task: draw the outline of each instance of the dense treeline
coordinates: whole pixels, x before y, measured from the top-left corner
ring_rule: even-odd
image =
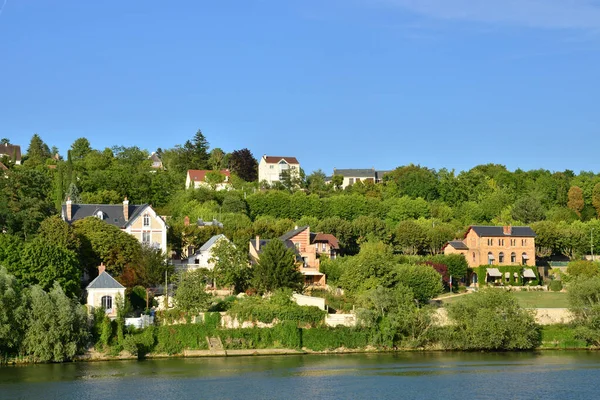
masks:
[[[126,235],[95,221],[82,221],[70,227],[58,220],[61,205],[68,196],[75,202],[119,204],[127,196],[131,203],[151,203],[160,214],[168,216],[170,249],[176,254],[189,244],[197,248],[216,233],[223,233],[241,248],[247,248],[248,240],[256,236],[274,238],[298,225],[310,225],[311,230],[332,233],[340,240],[342,254],[357,255],[362,242],[381,242],[391,247],[394,254],[413,255],[438,255],[447,241],[462,236],[469,224],[531,224],[538,235],[536,240],[538,257],[557,255],[576,258],[589,252],[591,244],[600,249],[600,223],[597,216],[600,205],[600,175],[589,172],[509,171],[502,165],[483,165],[458,173],[443,169],[438,171],[413,165],[399,167],[385,176],[383,183],[359,182],[341,191],[338,179],[326,184],[324,172],[317,171],[306,176],[294,186],[260,189],[256,177],[256,160],[246,148],[229,153],[217,148],[210,150],[207,138],[199,131],[183,145],[155,152],[162,160],[164,168],[153,168],[150,153],[137,147],[93,148],[86,138],[75,139],[64,159],[34,134],[23,157],[23,166],[14,165],[9,158],[2,161],[10,168],[0,180],[0,225],[5,233],[0,241],[0,263],[26,284],[39,284],[47,289],[58,279],[67,293],[78,293],[76,282],[84,272],[93,277],[95,267],[103,261],[110,272],[131,286],[157,283],[166,267],[158,265],[150,270],[144,267],[151,260],[156,265],[157,254],[151,254]],[[232,168],[234,190],[219,192],[208,189],[185,190],[184,185],[186,169],[218,168]],[[215,218],[223,222],[224,228],[198,228],[194,222],[199,218],[209,220]],[[192,222],[188,227],[183,222],[187,215]],[[45,271],[43,278],[36,271]]]

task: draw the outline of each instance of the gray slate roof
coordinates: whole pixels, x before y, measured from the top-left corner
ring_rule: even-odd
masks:
[[[5,145],[0,145],[0,156],[5,155],[12,161],[13,155],[14,155],[16,159],[15,161],[20,162],[21,160],[21,149],[20,145],[4,144]]]
[[[201,252],[206,251],[216,243],[219,239],[223,238],[227,240],[229,240],[222,234],[218,234],[220,235],[215,235],[211,237],[208,241],[201,246],[199,250]]]
[[[302,226],[291,231],[287,232],[279,238],[281,240],[285,242],[298,234],[308,228],[308,226]]]
[[[89,284],[85,289],[121,289],[125,287],[115,280],[111,275],[104,271]]]
[[[372,168],[370,169],[334,169],[333,175],[339,175],[350,178],[356,177],[361,178],[371,178],[376,179],[376,171]]]
[[[280,238],[286,247],[287,248],[295,252],[297,258],[299,258],[300,254],[298,250],[295,246],[294,243],[289,240],[283,240]],[[259,239],[260,249],[257,253],[262,253],[264,246],[268,244],[272,239]],[[255,249],[256,249],[256,240],[254,239],[250,241],[251,246]]]
[[[480,237],[536,237],[535,233],[530,227],[526,226],[513,226],[511,234],[509,235],[504,234],[503,226],[470,226]]]
[[[149,204],[137,205],[129,205],[129,220],[125,221],[122,204],[115,205],[97,204],[72,204],[72,213],[71,220],[66,222],[70,223],[89,217],[95,217],[98,211],[102,211],[104,215],[103,221],[111,225],[121,228],[125,227],[129,222],[134,220]],[[66,221],[66,205],[62,204],[62,215]]]
[[[465,242],[454,240],[456,241],[450,241],[448,244],[458,250],[468,250],[468,247],[463,243]]]
[[[204,221],[203,219],[199,218],[196,223],[198,227],[213,226],[220,228],[223,228],[223,223],[222,223],[217,220],[213,218],[213,220],[211,221]]]

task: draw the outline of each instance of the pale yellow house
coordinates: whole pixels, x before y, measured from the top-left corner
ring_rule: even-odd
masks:
[[[109,274],[105,270],[105,266],[102,264],[98,267],[99,271],[99,275],[86,287],[87,295],[87,305],[92,313],[96,308],[101,308],[105,310],[107,316],[111,318],[115,318],[117,313],[117,300],[120,296],[120,300],[124,302],[126,288],[118,282]]]
[[[70,224],[75,221],[88,217],[95,217],[115,226],[137,238],[143,244],[153,247],[160,248],[165,255],[167,251],[167,231],[168,227],[164,220],[159,216],[149,204],[135,205],[130,205],[126,197],[121,205],[91,204],[73,204],[71,200],[67,199],[66,203],[62,205],[62,219]]]

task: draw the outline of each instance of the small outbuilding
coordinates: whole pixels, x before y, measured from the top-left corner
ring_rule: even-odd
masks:
[[[86,287],[87,295],[87,306],[92,311],[96,308],[100,307],[104,309],[107,315],[111,318],[115,318],[117,313],[117,295],[120,295],[123,301],[125,297],[125,290],[126,288],[117,281],[109,274],[105,270],[104,264],[102,264],[98,267],[99,271],[99,275]]]

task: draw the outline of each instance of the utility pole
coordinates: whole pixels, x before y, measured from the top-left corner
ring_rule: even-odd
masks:
[[[168,310],[168,286],[167,275],[167,271],[165,271],[165,310]]]
[[[593,247],[594,249],[593,240],[593,234],[594,228],[591,228],[591,232],[590,233],[591,237],[590,241],[591,251],[592,263],[594,260],[594,256]]]

